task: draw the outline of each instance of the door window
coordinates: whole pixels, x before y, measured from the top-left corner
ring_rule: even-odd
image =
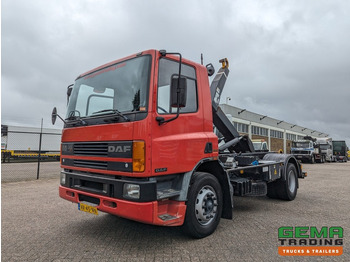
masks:
[[[171,79],[173,75],[178,75],[179,67],[179,63],[165,58],[161,58],[159,62],[158,92],[157,105],[157,112],[160,114],[172,114],[177,112],[177,108],[170,106],[170,85]],[[186,107],[180,108],[180,113],[185,113],[196,112],[198,107],[197,98],[197,90],[195,69],[193,67],[183,64],[182,63],[181,72],[181,76],[185,77],[187,82],[187,94]]]

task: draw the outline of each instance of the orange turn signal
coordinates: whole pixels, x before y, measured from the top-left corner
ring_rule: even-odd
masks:
[[[133,144],[133,172],[144,172],[145,170],[145,142],[143,141],[134,141]]]

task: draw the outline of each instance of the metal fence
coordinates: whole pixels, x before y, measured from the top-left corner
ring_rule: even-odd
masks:
[[[2,143],[1,158],[1,182],[13,182],[31,180],[43,178],[58,178],[60,173],[60,145],[61,133],[47,129],[2,126],[1,143]]]

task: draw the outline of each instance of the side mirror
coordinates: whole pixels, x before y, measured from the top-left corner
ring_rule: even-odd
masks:
[[[180,77],[180,80],[177,75],[173,75],[171,79],[170,94],[170,101],[171,107],[177,107],[181,108],[186,106],[187,94],[187,81],[185,77]]]
[[[208,76],[212,76],[215,72],[215,70],[214,66],[210,63],[206,65],[207,70],[208,74]]]
[[[51,119],[52,117],[52,124],[54,125],[56,121],[57,117],[57,110],[55,106],[53,109]]]
[[[54,107],[52,113],[51,117],[52,119],[52,124],[54,125],[56,121],[57,117],[61,119],[64,124],[66,124],[66,122],[61,116],[57,114],[57,110],[56,107]]]

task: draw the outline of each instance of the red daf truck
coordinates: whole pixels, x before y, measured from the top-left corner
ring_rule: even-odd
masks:
[[[148,224],[167,226],[182,226],[188,234],[196,238],[206,237],[214,232],[221,218],[232,219],[233,203],[233,196],[257,196],[266,195],[272,198],[292,200],[297,196],[298,178],[304,178],[306,174],[301,169],[299,162],[291,155],[262,152],[255,152],[251,140],[246,136],[241,136],[227,118],[219,106],[220,96],[229,72],[227,59],[220,60],[221,66],[210,86],[208,77],[214,74],[214,67],[210,64],[205,66],[182,58],[181,53],[169,53],[164,50],[147,50],[104,65],[78,76],[74,85],[69,86],[67,91],[68,101],[67,115],[64,119],[57,114],[56,107],[52,113],[53,124],[58,116],[64,123],[61,148],[61,168],[59,192],[60,197],[77,204],[79,210],[96,214],[100,211]],[[213,130],[220,131],[220,141]]]

